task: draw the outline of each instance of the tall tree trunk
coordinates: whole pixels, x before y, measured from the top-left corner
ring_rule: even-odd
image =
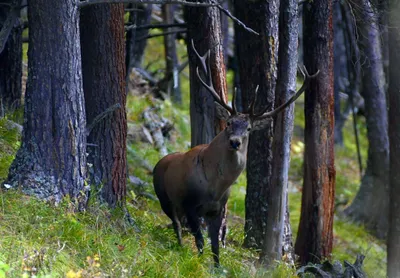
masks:
[[[229,53],[229,23],[228,18],[221,10],[220,14],[221,22],[221,29],[223,40],[222,39],[223,47],[223,51],[225,67],[228,69]],[[223,9],[229,9],[229,0],[222,2]]]
[[[200,64],[192,49],[191,39],[193,40],[197,50],[202,55],[210,49],[210,62],[212,79],[216,91],[224,101],[227,101],[227,89],[226,76],[222,45],[222,38],[220,14],[218,8],[185,7],[185,18],[187,23],[188,33],[188,47],[190,74],[190,108],[191,130],[191,143],[192,147],[202,144],[211,142],[211,141],[221,129],[221,123],[215,119],[215,106],[213,97],[200,82],[197,77],[196,68]]]
[[[196,69],[200,63],[193,50],[191,41],[193,40],[195,47],[201,56],[210,49],[210,57],[209,61],[211,70],[212,81],[215,89],[223,101],[228,102],[226,76],[223,52],[220,13],[219,9],[214,7],[210,8],[185,7],[184,12],[185,20],[187,23],[187,49],[189,57],[190,83],[190,109],[191,131],[191,147],[208,143],[220,132],[224,124],[216,118],[214,99],[197,78]],[[227,204],[224,209],[220,234],[221,241],[225,244]],[[204,2],[209,0],[203,0]]]
[[[346,49],[344,39],[344,30],[343,17],[341,11],[341,3],[337,1],[333,3],[333,7],[334,49],[334,103],[335,129],[334,133],[335,139],[335,143],[341,146],[343,145],[343,130],[345,118],[342,115],[341,109],[340,94],[346,92],[346,84],[349,80],[347,70],[347,60],[351,58],[346,56]]]
[[[260,259],[268,265],[275,261],[281,260],[284,247],[287,249],[288,257],[293,259],[292,248],[292,241],[290,236],[285,236],[285,231],[291,235],[290,222],[284,219],[290,215],[287,213],[288,189],[288,174],[290,163],[291,142],[294,122],[294,103],[276,117],[275,125],[274,138],[272,147],[273,157],[272,172],[270,190],[268,201],[268,217],[265,237]],[[297,59],[298,29],[298,2],[295,0],[281,0],[280,7],[280,16],[279,23],[280,27],[279,38],[279,52],[278,79],[276,89],[276,98],[275,103],[277,107],[286,102],[296,89]],[[284,228],[285,224],[289,227]]]
[[[314,73],[320,70],[319,75],[310,81],[310,85],[305,94],[305,129],[304,176],[300,222],[295,247],[296,254],[300,256],[300,261],[303,265],[309,262],[319,262],[323,258],[330,257],[332,251],[335,178],[334,153],[334,99],[333,64],[333,39],[332,16],[332,0],[322,0],[307,3],[304,7],[304,57],[305,65],[309,72]]]
[[[92,182],[101,188],[101,197],[112,207],[124,201],[126,190],[126,147],[127,125],[126,112],[125,69],[124,60],[125,56],[124,33],[124,11],[123,4],[101,4],[87,7],[82,10],[81,19],[81,40],[83,71],[83,81],[88,124],[93,127],[88,137],[88,143],[93,144],[88,147],[89,156],[88,160],[92,165],[91,172]],[[98,122],[94,122],[97,116],[103,113],[115,104],[119,104],[120,108],[109,112],[105,118]]]
[[[367,130],[367,135],[369,143],[367,167],[358,192],[352,203],[344,212],[355,221],[362,223],[377,236],[381,238],[386,236],[388,225],[388,185],[389,151],[387,114],[386,98],[384,88],[385,81],[383,67],[381,52],[380,36],[377,18],[368,0],[358,0],[356,3],[359,8],[354,10],[358,26],[360,55],[362,61],[366,61],[362,65],[362,79],[363,87],[362,92],[365,102],[365,107]]]
[[[176,34],[169,34],[164,36],[164,42],[166,65],[166,70],[165,75],[167,83],[167,92],[171,97],[174,102],[180,104],[182,101],[179,72],[179,63],[177,54],[176,43]],[[163,19],[165,23],[171,24],[174,22],[174,18],[175,6],[173,5],[166,4],[162,6]],[[172,28],[167,28],[165,31],[167,32],[172,30]]]
[[[237,32],[239,32],[235,27],[234,36],[234,46],[233,44],[234,50],[234,55],[232,59],[232,61],[230,65],[231,68],[234,72],[234,77],[233,82],[234,90],[236,90],[236,97],[235,102],[237,109],[238,112],[243,112],[244,108],[243,106],[242,93],[240,82],[241,82],[239,68],[239,62],[238,58],[239,54],[239,49],[241,49],[239,45],[239,44],[243,43],[238,41],[238,36]]]
[[[59,201],[63,195],[68,195],[74,199],[81,195],[84,188],[84,180],[86,176],[86,128],[84,98],[82,84],[79,24],[79,11],[75,0],[52,1],[42,0],[30,0],[28,17],[30,25],[28,60],[28,80],[25,98],[25,114],[22,144],[10,169],[8,183],[22,188],[23,192],[34,195],[41,198]],[[87,196],[78,199],[80,204],[84,204]]]
[[[399,73],[400,57],[399,49],[400,47],[400,1],[390,1],[389,23],[391,27],[389,30],[389,54],[390,58],[389,71],[389,130],[390,152],[390,200],[389,227],[387,243],[387,276],[390,278],[400,277],[400,170],[400,83]]]
[[[10,33],[3,51],[0,54],[0,116],[3,116],[3,110],[8,111],[16,109],[21,106],[22,82],[22,27],[19,19],[17,19]],[[7,18],[10,8],[6,5],[0,5],[0,29]]]
[[[388,26],[389,14],[389,0],[377,0],[376,8],[378,13],[379,22],[378,25],[380,32],[381,43],[382,53],[382,60],[385,78],[385,92],[387,92],[388,85],[389,79],[389,43],[389,30]]]
[[[134,67],[141,67],[147,42],[147,40],[145,39],[139,41],[135,41],[139,38],[147,36],[149,32],[149,29],[138,29],[134,28],[126,31],[126,59],[125,57],[127,81],[129,80],[129,76],[131,71]],[[146,25],[150,23],[152,10],[152,4],[142,5],[136,5],[132,4],[128,7],[138,9],[140,11],[130,11],[129,18],[129,24],[139,26]]]
[[[247,26],[260,33],[259,37],[239,27],[235,29],[237,44],[237,50],[240,80],[240,87],[242,94],[242,101],[245,111],[254,97],[255,87],[259,85],[258,97],[255,110],[259,111],[266,107],[274,108],[275,87],[277,75],[278,41],[279,0],[267,1],[263,0],[252,1],[234,0],[236,17],[242,20]],[[268,197],[270,188],[270,178],[272,170],[272,140],[273,130],[271,121],[270,125],[263,130],[252,132],[249,141],[247,165],[247,187],[246,198],[245,247],[261,248],[265,235],[267,224]]]

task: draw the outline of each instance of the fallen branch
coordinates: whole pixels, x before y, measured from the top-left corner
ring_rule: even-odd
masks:
[[[130,183],[136,187],[140,188],[147,187],[150,185],[146,182],[135,176],[129,176],[129,179]]]
[[[145,169],[148,173],[148,174],[152,174],[153,170],[153,168],[148,161],[138,155],[134,149],[130,146],[128,144],[127,150],[129,154],[133,160],[134,164],[140,167]]]
[[[127,223],[138,233],[142,231],[141,230],[137,225],[136,222],[131,215],[126,207],[125,206],[123,207],[124,213],[124,218]]]
[[[138,196],[140,196],[145,197],[151,200],[157,201],[158,200],[157,197],[156,198],[153,194],[143,191],[144,192],[139,192],[135,194]]]
[[[6,127],[9,129],[16,129],[19,134],[21,135],[23,130],[23,126],[10,120],[6,120]]]

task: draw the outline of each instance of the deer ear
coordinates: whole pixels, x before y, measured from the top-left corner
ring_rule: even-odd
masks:
[[[251,129],[252,131],[257,130],[261,130],[266,128],[269,124],[272,119],[273,118],[263,118],[265,119],[255,120],[253,121],[252,125],[252,129]]]
[[[216,102],[214,102],[216,106],[215,105],[216,110],[216,114],[218,119],[226,121],[228,120],[230,116],[230,112],[228,111],[218,103]]]

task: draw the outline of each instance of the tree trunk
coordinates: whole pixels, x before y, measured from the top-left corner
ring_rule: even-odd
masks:
[[[387,243],[387,276],[390,278],[400,277],[400,170],[400,83],[399,72],[398,67],[400,63],[400,55],[399,51],[400,45],[400,4],[398,0],[390,3],[389,23],[392,28],[389,29],[389,54],[390,58],[389,71],[389,123],[390,166],[390,200],[389,227]]]
[[[166,70],[165,75],[167,83],[167,92],[171,97],[174,102],[180,104],[182,100],[180,85],[179,67],[179,63],[177,54],[176,43],[176,33],[174,34],[169,34],[164,36],[164,42],[166,65]],[[162,6],[162,10],[164,23],[170,24],[174,22],[174,16],[175,6],[167,4]],[[168,28],[164,31],[168,32],[172,30],[172,28]]]
[[[388,13],[389,7],[389,0],[378,0],[376,6],[378,7],[376,7],[378,14],[379,21],[378,25],[380,32],[381,43],[382,55],[382,60],[385,78],[385,92],[387,92],[389,79],[389,43],[389,37],[388,33],[389,29],[388,27],[389,11]]]
[[[84,98],[82,86],[79,22],[79,13],[75,0],[52,1],[42,0],[30,0],[28,17],[30,25],[28,60],[28,80],[25,98],[25,114],[22,144],[10,169],[8,183],[22,188],[23,192],[45,199],[59,201],[62,196],[69,195],[72,199],[83,196],[77,200],[81,204],[86,204],[86,196],[80,194],[84,189],[84,180],[86,176],[86,129]]]
[[[289,247],[288,249],[292,246],[292,241],[290,237],[285,237],[285,230],[291,235],[291,229],[289,221],[284,220],[290,215],[287,213],[288,189],[288,175],[290,160],[291,143],[294,120],[294,104],[291,105],[276,117],[275,125],[274,138],[272,148],[273,157],[271,182],[270,187],[270,192],[268,200],[268,217],[265,237],[260,259],[266,264],[269,265],[275,261],[280,261],[282,258],[283,246]],[[296,89],[297,61],[298,27],[298,2],[295,0],[281,0],[280,7],[280,16],[279,23],[280,27],[279,38],[279,52],[278,79],[276,89],[276,98],[275,103],[277,107],[286,102]],[[288,257],[293,258],[291,250],[286,250],[289,252]],[[285,229],[284,225],[289,225]],[[288,242],[284,243],[285,238]]]
[[[341,11],[341,3],[338,1],[333,4],[334,40],[334,103],[335,129],[334,133],[335,139],[335,144],[343,147],[343,136],[344,118],[342,117],[340,97],[340,93],[345,93],[347,85],[348,80],[347,65],[347,60],[351,58],[346,56],[346,51],[344,39],[344,30],[343,17]]]
[[[358,26],[360,52],[362,61],[366,61],[362,64],[362,80],[363,86],[362,93],[365,103],[365,107],[367,130],[367,135],[369,143],[367,167],[358,192],[352,203],[344,212],[355,221],[362,223],[377,236],[381,238],[386,236],[388,225],[388,185],[389,151],[388,130],[386,98],[384,88],[385,81],[382,61],[379,29],[377,25],[377,18],[368,0],[358,0],[357,4],[360,8],[355,10],[355,14]]]
[[[21,103],[22,85],[22,31],[21,20],[17,19],[10,33],[3,51],[0,54],[0,116],[4,116],[4,112],[13,110],[20,107]],[[0,5],[0,28],[2,28],[10,9],[7,5]]]
[[[244,109],[242,97],[242,92],[240,82],[241,82],[239,68],[239,62],[238,58],[239,54],[239,49],[241,49],[239,45],[239,44],[243,43],[238,41],[238,36],[237,32],[240,32],[235,27],[234,36],[234,43],[233,48],[234,46],[234,55],[230,64],[231,69],[234,71],[234,76],[233,83],[234,90],[236,90],[236,97],[235,101],[236,107],[238,112],[243,112]]]
[[[127,81],[129,80],[129,76],[131,71],[134,67],[141,67],[147,42],[146,38],[137,42],[136,39],[147,36],[149,32],[149,29],[138,29],[133,28],[126,32],[126,59],[125,57]],[[150,23],[152,10],[152,4],[142,5],[136,5],[132,4],[128,7],[140,9],[140,11],[131,11],[129,15],[129,24],[139,26],[146,25]]]
[[[334,201],[335,179],[334,152],[334,99],[333,64],[333,39],[332,16],[332,0],[322,0],[307,3],[304,7],[304,56],[305,66],[311,74],[321,70],[318,76],[311,80],[305,95],[305,129],[304,176],[301,212],[298,234],[295,246],[295,253],[299,255],[301,265],[310,262],[319,263],[321,259],[330,257],[332,251],[333,231]]]
[[[263,0],[252,1],[234,0],[236,14],[247,26],[260,33],[259,37],[237,26],[235,28],[236,39],[240,81],[240,89],[242,93],[242,101],[245,112],[254,96],[255,88],[259,84],[258,98],[256,104],[256,112],[266,107],[274,108],[275,87],[277,75],[279,2],[278,0],[268,1]],[[270,179],[272,168],[272,140],[273,130],[271,121],[270,125],[263,130],[252,132],[249,140],[247,166],[247,188],[245,204],[246,208],[245,237],[245,246],[261,249],[265,235],[267,224],[267,212],[268,206],[267,201],[270,188]]]
[[[228,18],[221,10],[220,14],[221,22],[221,29],[223,40],[222,38],[223,48],[224,61],[226,69],[230,68],[229,67],[228,65],[229,57],[229,23]],[[230,10],[229,9],[229,1],[227,0],[228,1],[223,1],[222,5],[224,9]]]
[[[227,86],[222,44],[221,22],[218,8],[185,7],[185,15],[188,31],[187,41],[189,58],[190,76],[190,109],[191,131],[191,143],[192,147],[202,144],[208,143],[221,131],[222,123],[215,118],[215,106],[213,97],[200,82],[197,77],[196,68],[200,63],[194,53],[192,47],[191,40],[193,40],[196,48],[201,56],[210,49],[210,64],[213,83],[216,91],[225,102],[227,101]]]
[[[83,81],[88,124],[93,126],[88,137],[88,143],[93,144],[88,147],[89,156],[87,161],[93,164],[90,173],[93,183],[101,188],[101,197],[112,207],[124,201],[126,190],[126,141],[127,131],[125,77],[125,71],[124,60],[125,56],[124,33],[124,11],[123,4],[102,4],[87,7],[82,10],[81,19],[81,40],[83,71]],[[105,118],[98,122],[94,123],[96,117],[111,107],[116,104],[120,104],[120,108],[109,112]]]

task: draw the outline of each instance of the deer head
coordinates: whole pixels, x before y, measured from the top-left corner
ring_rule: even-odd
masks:
[[[319,71],[313,75],[309,75],[305,67],[299,67],[299,70],[302,74],[304,78],[304,82],[301,88],[286,102],[275,109],[267,112],[267,108],[257,113],[255,110],[255,104],[257,100],[257,95],[259,87],[257,85],[254,95],[254,97],[245,113],[238,113],[235,105],[236,93],[236,88],[234,91],[232,101],[232,108],[228,105],[220,98],[213,85],[210,64],[206,62],[208,61],[210,56],[210,49],[202,56],[197,52],[192,39],[192,47],[197,57],[199,58],[204,75],[208,80],[208,82],[204,81],[200,75],[198,66],[195,70],[200,81],[211,94],[215,100],[216,106],[217,117],[222,120],[226,121],[226,128],[222,131],[226,134],[231,150],[240,150],[243,146],[247,147],[247,139],[251,131],[263,129],[272,118],[291,104],[303,93],[308,86],[310,80],[319,74]]]

